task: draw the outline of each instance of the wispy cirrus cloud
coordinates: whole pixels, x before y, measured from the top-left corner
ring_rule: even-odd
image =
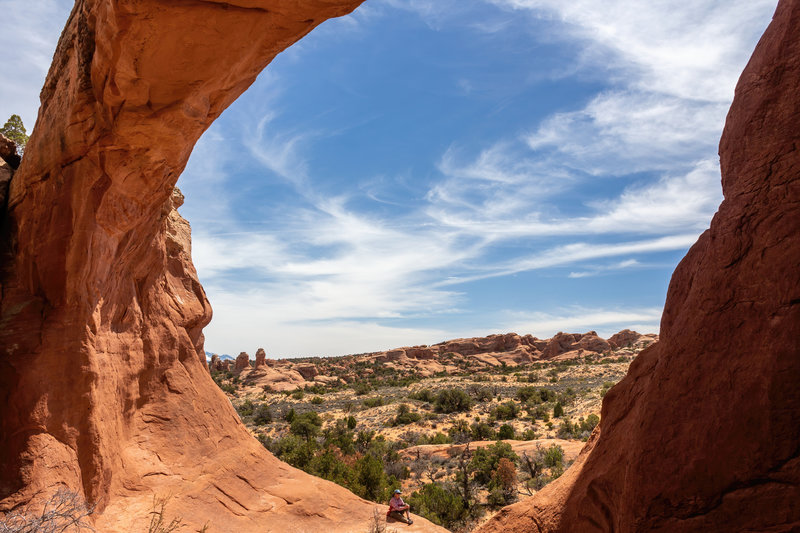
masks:
[[[658,333],[662,309],[658,307],[625,309],[593,308],[574,306],[548,312],[518,313],[508,317],[511,331],[535,331],[539,337],[549,337],[560,331],[571,332],[586,332],[593,329],[602,337],[606,338],[623,329],[631,329],[636,331]]]
[[[414,202],[389,195],[385,176],[373,177],[336,190],[322,185],[312,158],[315,147],[335,133],[329,128],[303,129],[282,120],[281,78],[271,78],[270,96],[241,123],[248,157],[257,163],[265,181],[278,177],[294,189],[293,204],[273,204],[264,222],[237,223],[233,214],[224,226],[196,228],[195,259],[218,314],[207,336],[243,350],[265,334],[283,354],[342,353],[476,334],[435,318],[466,313],[472,285],[525,272],[560,269],[559,276],[575,279],[652,267],[648,256],[687,249],[708,223],[721,198],[716,146],[735,80],[745,62],[767,2],[740,2],[728,14],[719,1],[707,0],[672,17],[676,2],[657,2],[644,10],[629,0],[612,0],[600,6],[585,0],[569,3],[546,0],[495,0],[488,3],[502,8],[493,16],[466,26],[487,38],[525,13],[533,26],[548,18],[547,39],[562,39],[582,51],[572,66],[559,65],[557,76],[601,72],[611,81],[585,103],[508,131],[471,150],[455,138],[431,165],[433,170]],[[560,330],[598,330],[605,335],[627,326],[657,330],[661,307],[568,306],[554,311],[517,311],[501,304],[485,310],[485,332],[515,330],[545,336]],[[438,2],[386,0],[355,14],[349,28],[360,30],[396,9],[419,14],[431,29],[440,30],[450,24]],[[589,199],[575,192],[598,181],[620,183]],[[466,98],[472,93],[459,77],[452,83]],[[426,326],[408,326],[408,319],[430,321]],[[356,333],[357,341],[342,333],[342,327]],[[735,32],[747,27],[748,37]]]

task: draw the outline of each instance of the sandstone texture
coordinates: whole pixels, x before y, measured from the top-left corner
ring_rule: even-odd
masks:
[[[261,367],[267,366],[266,359],[266,354],[264,348],[259,348],[256,352],[256,356],[255,367],[257,369]]]
[[[240,372],[250,369],[249,355],[245,352],[240,352],[235,361],[234,366],[234,372]]]
[[[661,531],[665,532],[800,531],[800,294],[800,149],[800,0],[781,0],[773,19],[739,81],[720,145],[724,200],[712,222],[675,271],[668,292],[658,343],[642,352],[632,364],[627,377],[605,395],[601,423],[573,467],[532,499],[505,509],[482,528],[482,532],[519,531]]]
[[[80,0],[76,3],[59,42],[42,93],[38,119],[19,169],[13,175],[3,215],[0,275],[0,513],[68,487],[96,506],[95,529],[104,532],[146,531],[154,498],[172,495],[167,512],[197,530],[207,523],[211,532],[316,531],[365,531],[376,506],[331,483],[313,478],[278,461],[247,433],[227,399],[208,376],[201,333],[212,313],[191,261],[189,226],[176,210],[183,198],[173,189],[199,136],[277,54],[327,19],[349,13],[361,0],[209,0],[155,1]],[[421,519],[412,528],[419,532],[439,529]]]
[[[18,168],[22,158],[17,154],[17,145],[10,139],[1,134],[0,135],[0,159],[8,165],[14,170]]]

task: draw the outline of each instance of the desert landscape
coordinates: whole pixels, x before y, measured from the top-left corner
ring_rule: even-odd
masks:
[[[659,339],[625,329],[606,340],[591,332],[580,334],[560,333],[549,340],[511,334],[446,341],[435,345],[400,348],[383,352],[330,358],[268,359],[261,348],[252,361],[245,352],[232,360],[212,354],[209,367],[213,379],[226,393],[246,427],[276,457],[311,474],[333,481],[369,500],[385,505],[394,489],[401,489],[414,512],[451,531],[472,531],[500,507],[529,498],[569,468],[600,421],[601,399],[625,374],[635,355]]]
[[[800,109],[800,0],[782,0],[738,82],[719,147],[723,197],[715,216],[671,275],[658,337],[627,331],[603,340],[593,332],[562,334],[546,339],[508,333],[343,357],[272,360],[262,351],[228,360],[206,356],[203,332],[213,313],[192,261],[191,227],[178,211],[185,199],[175,186],[198,139],[277,56],[326,20],[352,13],[361,0],[127,2],[79,0],[70,12],[42,89],[38,117],[21,159],[14,142],[0,140],[0,194],[0,531],[61,531],[346,532],[475,530],[481,532],[631,531],[702,532],[755,531],[790,532],[800,528],[800,352],[797,339],[800,326],[800,151],[797,144]],[[385,500],[395,486],[414,507],[414,524],[385,522]]]

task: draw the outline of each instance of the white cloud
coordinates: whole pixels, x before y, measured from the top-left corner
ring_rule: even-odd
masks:
[[[729,103],[711,103],[627,90],[618,90],[600,94],[581,110],[553,115],[541,123],[533,134],[523,136],[528,146],[550,160],[552,164],[559,164],[595,175],[615,175],[676,168],[686,164],[687,159],[706,157],[714,153]]]
[[[662,309],[654,307],[647,308],[615,309],[571,307],[555,312],[518,313],[510,317],[510,331],[529,332],[541,338],[547,338],[559,332],[586,332],[592,330],[596,331],[600,337],[606,338],[623,329],[630,329],[643,333],[658,333]]]
[[[34,2],[5,2],[2,8],[3,15],[0,19],[0,49],[4,50],[4,57],[0,67],[0,126],[12,114],[20,115],[29,133],[33,130],[39,105],[39,94],[45,80],[59,36],[71,9],[73,3],[56,0],[38,0]]]
[[[569,273],[568,277],[574,279],[598,276],[604,273],[632,268],[642,267],[643,265],[635,259],[629,259],[621,261],[609,265],[595,266],[591,266],[588,270],[573,272]]]
[[[592,61],[611,61],[611,67],[623,70],[625,76],[630,78],[632,88],[648,92],[660,93],[683,99],[726,103],[732,98],[734,85],[755,42],[766,26],[777,2],[773,0],[709,0],[686,3],[669,0],[653,0],[643,4],[640,0],[575,0],[568,2],[560,0],[490,0],[493,4],[529,13],[535,17],[552,17],[565,23],[563,38],[576,39],[593,51]],[[597,56],[598,47],[606,54],[602,57]]]
[[[307,160],[316,140],[327,134],[280,121],[281,80],[271,78],[265,103],[241,119],[245,130],[250,117],[263,117],[245,137],[249,154],[267,170],[290,184],[302,201],[288,209],[273,205],[276,214],[261,228],[233,222],[216,227],[202,227],[195,237],[195,259],[216,313],[207,333],[210,348],[230,350],[253,350],[260,345],[279,355],[337,354],[432,342],[481,332],[441,328],[393,327],[387,319],[459,314],[467,298],[462,293],[468,282],[542,269],[586,265],[568,274],[574,279],[626,268],[643,268],[642,255],[688,248],[708,223],[721,198],[716,146],[735,81],[753,44],[768,2],[735,0],[733,6],[710,0],[690,6],[658,0],[645,6],[631,0],[561,2],[554,0],[493,0],[495,5],[561,21],[562,37],[584,47],[579,69],[601,72],[613,84],[581,108],[552,115],[523,131],[511,131],[471,154],[454,143],[436,163],[441,178],[431,184],[423,202],[399,215],[367,214],[354,196],[358,188],[323,195]],[[661,308],[611,309],[572,307],[556,313],[518,313],[503,317],[486,315],[487,332],[513,330],[545,337],[561,330],[596,330],[606,337],[625,327],[657,332]],[[398,8],[416,13],[434,30],[453,23],[446,16],[450,2],[386,0],[360,8],[344,26],[352,31]],[[623,176],[630,184],[615,195],[564,207],[576,190],[589,180],[614,180]],[[510,19],[499,17],[469,26],[486,38]],[[624,258],[606,265],[589,265],[585,262]],[[381,197],[382,205],[401,205]],[[506,254],[495,255],[496,248],[505,246]]]
[[[698,239],[694,233],[684,235],[671,235],[650,240],[601,244],[578,242],[552,247],[528,256],[521,256],[503,263],[494,263],[483,267],[479,273],[462,277],[452,276],[442,281],[438,285],[443,286],[461,284],[478,280],[516,274],[522,272],[564,266],[588,260],[626,255],[651,253],[687,249]]]

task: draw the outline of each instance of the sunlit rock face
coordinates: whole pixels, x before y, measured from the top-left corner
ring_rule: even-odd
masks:
[[[793,531],[800,528],[800,281],[800,153],[797,142],[800,132],[800,0],[781,0],[771,25],[763,36],[739,82],[720,145],[724,200],[710,226],[676,269],[670,285],[658,343],[640,354],[631,366],[628,376],[605,396],[600,427],[570,471],[531,500],[506,508],[480,531],[664,531]]]
[[[168,512],[199,528],[208,521],[211,531],[363,531],[374,506],[337,486],[306,475],[276,460],[246,432],[228,401],[211,380],[205,362],[202,331],[212,314],[190,258],[190,226],[176,211],[183,197],[173,188],[199,136],[276,55],[326,19],[350,12],[361,0],[210,0],[156,1],[78,0],[62,33],[42,94],[38,119],[23,162],[11,181],[2,232],[0,281],[0,510],[6,510],[66,486],[97,506],[96,528],[104,532],[146,530],[154,496],[172,496]],[[436,528],[420,519],[419,530]]]

